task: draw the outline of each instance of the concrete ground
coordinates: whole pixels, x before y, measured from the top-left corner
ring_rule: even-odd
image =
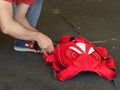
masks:
[[[120,1],[118,0],[63,0],[44,0],[41,16],[39,20],[39,22],[37,26],[37,29],[46,34],[54,41],[58,41],[61,35],[66,34],[68,34],[74,36],[82,35],[83,36],[87,39],[91,41],[96,45],[100,45],[105,46],[111,56],[115,59],[117,68],[117,72],[119,75],[120,67],[120,63],[119,59],[120,53],[119,54],[120,49],[119,44],[120,46],[120,30],[119,32],[120,26],[120,11],[119,13],[120,5]],[[21,52],[17,52],[13,50],[14,40],[15,39],[11,37],[0,33],[0,86],[0,90],[116,90],[115,87],[114,82],[110,81],[108,81],[94,73],[81,73],[77,75],[73,78],[67,81],[63,82],[56,80],[53,75],[53,71],[51,67],[46,65],[40,54]]]

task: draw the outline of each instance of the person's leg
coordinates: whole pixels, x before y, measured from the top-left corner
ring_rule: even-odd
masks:
[[[30,23],[33,27],[36,27],[38,21],[41,11],[43,0],[35,0],[35,3],[31,5],[27,13],[27,18]]]
[[[35,1],[30,7],[28,11],[26,16],[30,24],[34,27],[36,27],[38,21],[41,11],[43,0],[35,0]],[[25,46],[26,44],[32,42],[30,41],[23,40],[17,39],[16,38],[15,43],[14,50],[19,51],[35,51],[28,48]]]

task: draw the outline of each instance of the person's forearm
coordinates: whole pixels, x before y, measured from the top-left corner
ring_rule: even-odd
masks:
[[[15,38],[26,40],[38,41],[37,42],[38,44],[41,49],[41,53],[43,53],[47,55],[47,53],[49,53],[53,52],[54,49],[52,41],[49,37],[40,32],[34,30],[28,29],[24,27],[20,24],[13,20],[12,19],[11,23],[8,24],[7,22],[5,26],[8,26],[3,28],[5,29],[4,32],[4,33],[9,35]]]
[[[37,40],[38,37],[39,39],[39,34],[41,33],[35,30],[29,29],[24,27],[15,21],[13,19],[7,26],[5,33],[6,34],[7,34],[14,37],[15,38],[17,38],[27,40],[35,40],[33,41]]]
[[[15,17],[15,20],[25,27],[26,28],[33,30],[37,30],[33,27],[32,26],[26,18],[27,17]]]

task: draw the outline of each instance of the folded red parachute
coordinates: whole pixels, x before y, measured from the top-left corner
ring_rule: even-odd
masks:
[[[77,74],[83,71],[87,71],[94,72],[103,77],[109,80],[111,80],[115,77],[116,73],[116,70],[115,61],[109,54],[108,56],[108,51],[103,47],[101,46],[97,47],[81,36],[74,38],[73,37],[68,35],[65,35],[60,38],[60,43],[57,44],[53,53],[49,54],[48,56],[44,55],[43,56],[43,57],[47,62],[49,64],[52,66],[55,72],[55,75],[57,79],[62,81],[67,80],[71,78]]]

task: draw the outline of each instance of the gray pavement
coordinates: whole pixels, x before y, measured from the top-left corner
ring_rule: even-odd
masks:
[[[111,56],[116,59],[117,73],[120,73],[120,63],[119,59],[120,53],[119,54],[120,49],[119,47],[120,43],[119,38],[120,40],[120,11],[119,13],[120,5],[120,1],[118,0],[63,0],[44,0],[42,12],[37,28],[40,31],[46,34],[54,40],[52,41],[58,41],[61,35],[66,34],[68,34],[74,36],[82,35],[83,36],[87,39],[95,43],[95,45],[100,45],[105,46]],[[51,67],[46,65],[40,54],[30,53],[21,52],[17,52],[13,50],[14,40],[15,39],[11,37],[0,33],[0,86],[0,90],[115,90],[114,82],[110,81],[108,81],[94,73],[81,73],[76,76],[73,78],[67,81],[63,82],[56,80],[53,75],[53,71]]]

